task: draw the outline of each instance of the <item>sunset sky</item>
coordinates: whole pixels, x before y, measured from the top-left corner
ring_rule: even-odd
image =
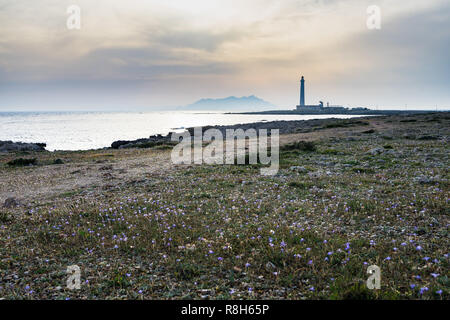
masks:
[[[274,104],[279,108],[293,108],[298,102],[298,82],[301,75],[305,76],[307,88],[306,102],[313,104],[322,101],[348,106],[415,108],[427,107],[445,109],[450,107],[450,2],[446,0],[220,0],[96,0],[0,0],[0,111],[31,110],[152,110],[166,106],[186,105],[202,98],[255,95]],[[67,9],[71,4],[81,7],[81,30],[70,30],[66,27]],[[366,25],[368,5],[378,5],[381,9],[381,30],[369,30]]]

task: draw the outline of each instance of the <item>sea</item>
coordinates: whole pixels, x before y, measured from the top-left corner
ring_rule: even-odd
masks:
[[[332,118],[350,118],[359,116],[343,115],[281,115],[229,114],[222,112],[186,112],[175,111],[171,112],[0,112],[0,140],[10,140],[16,142],[46,143],[48,151],[63,150],[84,150],[105,148],[111,146],[112,142],[119,140],[130,140],[148,137],[155,134],[161,134],[165,135],[171,132],[180,132],[190,127],[213,125],[229,125],[267,121],[284,120],[302,120]]]

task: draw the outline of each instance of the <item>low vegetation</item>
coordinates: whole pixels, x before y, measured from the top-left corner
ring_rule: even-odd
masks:
[[[25,166],[36,165],[37,161],[37,159],[35,158],[28,159],[24,158],[18,158],[7,162],[7,165],[12,166]]]
[[[373,134],[363,134],[355,127],[353,134],[334,132],[331,138],[314,132],[305,137],[315,141],[298,140],[281,148],[281,168],[276,176],[261,176],[257,165],[205,165],[181,166],[137,180],[109,182],[102,188],[74,189],[51,198],[34,199],[24,206],[0,213],[0,298],[12,299],[333,299],[449,299],[449,173],[448,123],[422,122],[421,132],[442,137],[437,140],[406,139],[403,135],[417,126],[417,122],[394,122],[395,129],[381,127],[385,120],[375,120],[379,125]],[[91,158],[93,152],[52,154],[63,159],[65,163],[96,165]],[[66,267],[75,264],[81,268],[81,290],[66,289]],[[370,290],[366,288],[367,269],[371,264],[381,267],[381,290]],[[114,157],[98,156],[104,162],[116,164],[126,152],[134,157],[145,156],[140,149],[114,151]],[[4,177],[22,169],[3,166],[0,173]],[[169,162],[170,150],[153,150],[166,155]],[[114,175],[114,168],[109,166],[107,171]],[[383,136],[389,136],[389,146]],[[380,152],[370,153],[376,147]]]

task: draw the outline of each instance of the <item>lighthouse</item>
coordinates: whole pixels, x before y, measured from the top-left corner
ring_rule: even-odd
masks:
[[[303,107],[305,106],[305,81],[303,76],[302,75],[300,82],[300,106]]]
[[[315,109],[319,110],[323,108],[323,102],[320,102],[319,105],[306,105],[305,102],[305,81],[304,76],[302,76],[300,82],[300,104],[296,106],[296,110],[299,111],[310,112]]]

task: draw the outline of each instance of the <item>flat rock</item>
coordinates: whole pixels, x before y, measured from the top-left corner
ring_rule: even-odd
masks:
[[[268,271],[276,269],[276,267],[273,263],[269,261],[270,262],[267,262],[265,266]]]
[[[384,152],[385,151],[384,148],[376,147],[378,148],[374,148],[368,151],[367,153],[373,155],[378,155]]]
[[[412,180],[421,184],[430,184],[434,183],[439,182],[440,178],[439,176],[430,177],[424,176],[426,175],[423,175],[416,177]]]
[[[304,166],[291,166],[290,169],[291,171],[295,171],[305,173],[308,171]]]
[[[26,143],[22,142],[4,141],[0,141],[0,152],[5,152],[26,151],[45,151],[46,144],[44,143]]]

